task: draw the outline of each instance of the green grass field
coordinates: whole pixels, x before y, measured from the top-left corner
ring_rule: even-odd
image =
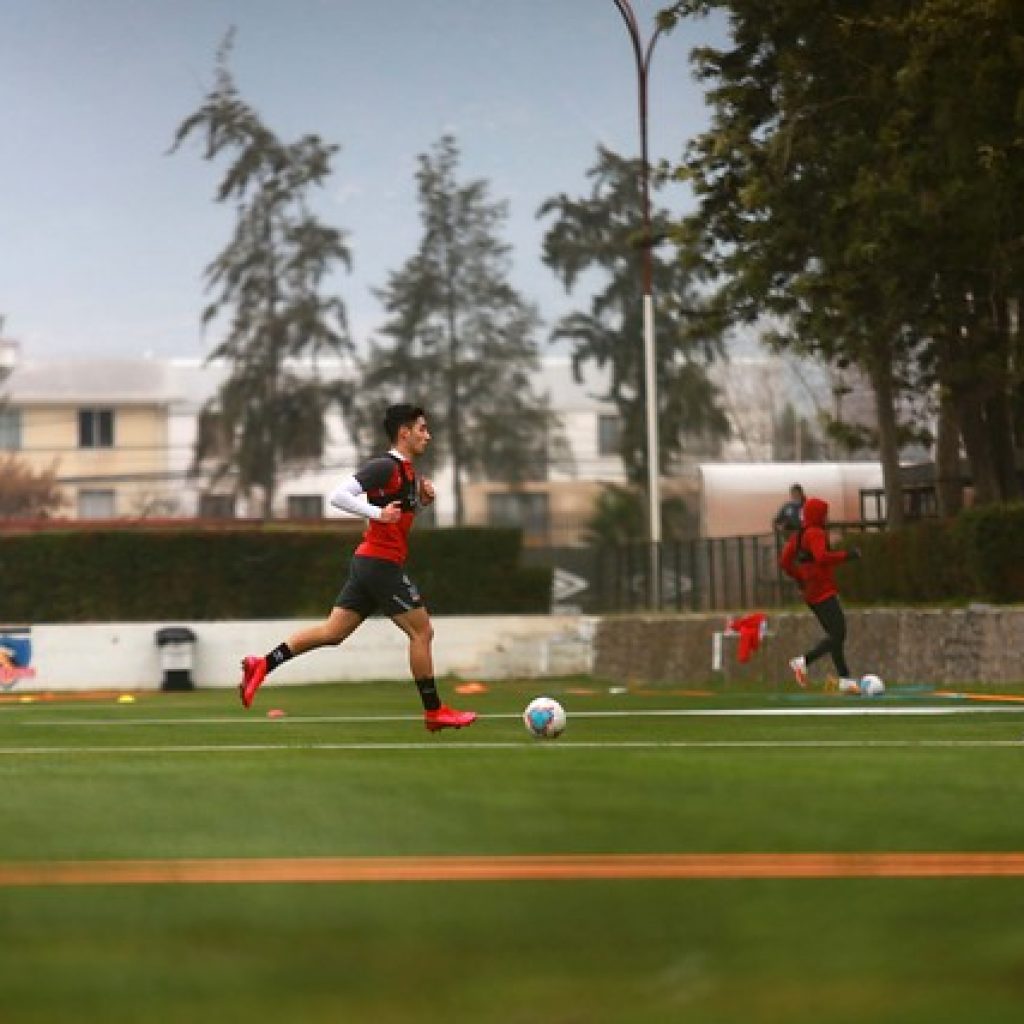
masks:
[[[199,858],[419,857],[559,854],[1024,851],[1024,703],[1002,706],[895,691],[877,702],[782,692],[753,695],[610,694],[607,685],[576,680],[557,684],[494,684],[486,694],[451,701],[481,710],[482,720],[470,730],[431,737],[422,729],[411,684],[265,688],[248,714],[230,691],[142,695],[133,705],[104,700],[0,704],[0,866],[26,862]],[[1024,877],[938,878],[587,880],[250,884],[40,885],[0,887],[0,1022],[302,1022],[580,1022],[809,1022],[1009,1022],[1024,1019]],[[564,701],[569,730],[556,742],[533,741],[517,717],[526,700],[543,690]],[[909,711],[937,705],[964,713],[938,715],[669,715],[654,711],[870,709]]]

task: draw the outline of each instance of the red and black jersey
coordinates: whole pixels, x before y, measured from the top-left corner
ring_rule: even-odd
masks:
[[[396,501],[400,501],[402,512],[400,520],[395,523],[385,523],[378,520],[370,520],[355,554],[403,564],[408,554],[408,534],[419,506],[419,491],[417,477],[411,462],[392,453],[371,460],[356,473],[355,477],[362,487],[370,504],[382,508]]]

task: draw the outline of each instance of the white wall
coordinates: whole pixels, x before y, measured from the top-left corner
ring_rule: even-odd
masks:
[[[701,491],[700,536],[712,538],[769,534],[772,530],[772,521],[779,508],[789,497],[789,487],[799,482],[808,497],[819,497],[830,503],[829,518],[834,522],[860,520],[860,490],[883,487],[882,468],[877,462],[857,463],[706,463],[698,467]]]
[[[155,643],[155,631],[164,625],[189,626],[198,637],[193,652],[192,678],[198,687],[231,687],[239,684],[239,661],[244,654],[264,654],[297,629],[313,623],[311,619],[262,621],[49,625],[36,625],[31,630],[33,677],[18,680],[12,688],[15,692],[59,690],[158,690],[163,679],[162,656]],[[591,639],[594,621],[572,616],[436,617],[435,621],[435,671],[439,678],[452,674],[468,680],[555,676],[588,673],[592,662]],[[274,673],[274,684],[400,679],[408,677],[407,640],[388,619],[371,619],[340,647],[315,650],[293,660]]]

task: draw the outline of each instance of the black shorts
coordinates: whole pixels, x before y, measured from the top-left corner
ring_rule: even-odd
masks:
[[[401,565],[387,560],[363,556],[353,556],[348,578],[335,601],[335,606],[355,611],[365,618],[377,611],[391,617],[422,607],[423,603],[416,585],[409,578]]]

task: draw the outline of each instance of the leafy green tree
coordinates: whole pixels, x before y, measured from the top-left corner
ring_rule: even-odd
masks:
[[[717,286],[721,314],[734,322],[773,313],[782,325],[775,343],[859,366],[873,384],[879,416],[879,441],[892,522],[898,521],[902,507],[898,483],[899,439],[920,425],[898,421],[899,397],[938,386],[942,416],[956,416],[980,498],[1012,497],[1016,489],[1010,404],[1021,383],[1009,338],[1010,312],[1021,282],[1021,219],[1017,200],[1022,183],[1020,79],[1024,64],[1024,11],[1010,0],[843,0],[825,5],[807,0],[769,6],[757,0],[686,0],[665,13],[666,20],[717,9],[730,15],[731,47],[697,51],[697,64],[714,111],[711,128],[691,143],[681,174],[692,183],[700,205],[679,234],[684,248]],[[943,451],[955,453],[940,422]]]
[[[662,470],[682,452],[687,434],[701,434],[705,441],[727,436],[728,424],[706,369],[722,349],[707,328],[707,314],[685,268],[659,244],[669,233],[671,219],[664,209],[651,209],[651,238],[646,238],[642,224],[641,164],[599,146],[597,162],[588,172],[593,184],[589,195],[574,199],[563,193],[544,202],[537,216],[554,218],[543,241],[543,258],[570,293],[594,275],[605,283],[592,297],[587,312],[574,312],[560,319],[551,337],[571,342],[573,373],[581,381],[587,363],[610,370],[607,399],[613,402],[623,422],[620,453],[629,478],[634,484],[645,480],[647,463],[641,278],[638,270],[641,245],[652,245],[652,278],[656,315],[656,369]]]
[[[644,494],[638,488],[609,484],[596,496],[583,538],[594,546],[616,546],[645,541],[648,529]],[[697,527],[696,518],[681,497],[668,497],[661,504],[666,542],[678,541],[695,536]]]
[[[850,36],[850,22],[833,10],[805,0],[767,7],[750,0],[677,6],[676,11],[722,7],[730,14],[731,49],[700,49],[696,60],[714,112],[710,128],[690,142],[681,175],[691,183],[700,205],[677,234],[685,258],[718,290],[714,301],[725,322],[754,323],[768,314],[779,327],[768,337],[774,347],[814,355],[829,363],[855,363],[873,383],[879,417],[880,452],[894,521],[900,514],[895,381],[910,358],[913,336],[905,333],[905,279],[892,273],[895,255],[881,240],[882,232],[898,235],[905,210],[877,167],[887,156],[885,139],[878,136],[878,120],[887,95],[887,51],[879,40]]]
[[[922,213],[922,245],[930,255],[932,332],[929,369],[940,390],[940,407],[951,411],[970,461],[976,500],[980,502],[1020,497],[1017,465],[1022,445],[1022,336],[1017,322],[1024,282],[1024,215],[1019,198],[1024,190],[1024,105],[1021,100],[1021,82],[1024,77],[1024,8],[1013,0],[924,0],[916,4],[901,4],[901,17],[890,12],[886,27],[899,38],[905,55],[898,82],[902,137],[910,142],[906,173]]]
[[[413,401],[428,408],[434,434],[433,457],[449,459],[453,478],[455,522],[464,522],[463,484],[468,474],[514,483],[546,475],[547,457],[563,458],[564,444],[546,397],[537,393],[533,381],[540,364],[535,336],[540,324],[538,312],[509,284],[510,248],[499,236],[507,216],[506,204],[490,201],[485,180],[459,181],[459,150],[455,138],[445,134],[428,154],[421,155],[416,176],[422,233],[418,249],[378,292],[389,315],[365,362],[365,390],[381,400],[361,403],[362,436],[370,443],[378,443],[380,408],[390,400]]]
[[[284,468],[314,463],[322,456],[325,440],[325,414],[332,400],[345,402],[349,394],[342,382],[322,382],[317,367],[317,357],[352,355],[343,302],[324,290],[336,266],[350,266],[350,254],[341,231],[323,223],[311,209],[311,193],[328,178],[337,148],[310,134],[288,144],[275,135],[240,96],[228,67],[230,35],[218,54],[215,85],[199,109],[180,124],[173,140],[172,153],[194,135],[202,139],[206,161],[226,157],[229,163],[216,193],[217,202],[234,203],[237,214],[233,238],[206,269],[207,288],[214,296],[202,315],[205,326],[225,320],[225,333],[208,358],[228,361],[231,370],[219,392],[204,408],[195,455],[198,466],[212,465],[214,478],[233,477],[237,493],[259,492],[264,518],[272,518],[275,494]]]

